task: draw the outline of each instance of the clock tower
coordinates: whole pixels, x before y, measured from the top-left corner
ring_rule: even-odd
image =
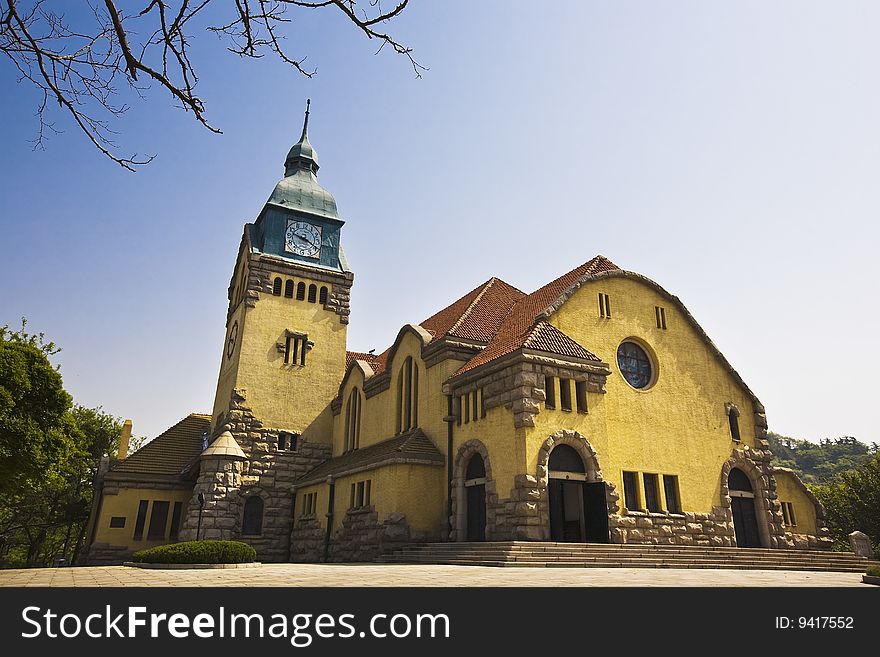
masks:
[[[353,282],[339,239],[344,221],[339,217],[335,198],[317,182],[318,157],[308,138],[309,110],[307,106],[301,137],[288,153],[284,163],[284,176],[277,184],[254,223],[245,225],[236,263],[228,292],[226,333],[213,411],[213,432],[228,428],[235,434],[237,429],[252,434],[254,427],[279,435],[278,447],[290,449],[294,442],[331,443],[331,404],[344,373],[350,289]],[[242,445],[249,443],[247,435],[235,435]]]

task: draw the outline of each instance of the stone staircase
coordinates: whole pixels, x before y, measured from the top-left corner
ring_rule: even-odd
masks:
[[[588,544],[508,541],[508,542],[411,544],[379,559],[384,563],[413,564],[439,564],[506,567],[667,568],[709,568],[813,571],[864,572],[869,560],[850,553],[798,550],[635,544]]]

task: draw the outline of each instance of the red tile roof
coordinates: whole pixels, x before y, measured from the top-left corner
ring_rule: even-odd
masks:
[[[497,332],[510,310],[516,302],[527,295],[497,277],[493,277],[437,313],[419,324],[430,332],[435,340],[447,335],[487,343]]]
[[[456,372],[456,376],[510,353],[524,346],[527,340],[533,338],[532,332],[539,314],[543,311],[581,278],[607,271],[620,270],[613,262],[600,255],[561,276],[530,294],[521,298],[512,308],[489,344]],[[554,339],[566,343],[571,350],[571,344],[579,345],[557,329],[553,334]],[[550,346],[549,333],[541,332],[547,339],[540,343]],[[565,341],[558,337],[564,335]]]
[[[359,360],[366,361],[371,367],[376,375],[385,369],[387,357],[390,350],[387,350],[381,354],[373,354],[361,352],[346,351],[346,359],[345,370],[347,373],[349,365],[354,361]]]
[[[615,264],[603,256],[597,256],[528,295],[497,277],[491,278],[422,322],[420,326],[429,331],[435,340],[448,336],[486,343],[486,347],[458,370],[457,375],[524,347],[571,357],[599,361],[597,357],[548,322],[537,319],[538,315],[581,278],[602,272],[620,270]],[[390,348],[378,355],[355,352],[346,352],[346,372],[352,360],[366,360],[377,375],[386,369]]]

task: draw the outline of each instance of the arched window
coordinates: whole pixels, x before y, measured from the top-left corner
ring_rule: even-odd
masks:
[[[465,478],[466,481],[476,480],[485,478],[486,474],[484,460],[480,454],[474,454],[468,462],[466,469]]]
[[[547,469],[553,472],[586,473],[583,461],[580,455],[573,447],[564,444],[560,444],[553,449],[550,455]]]
[[[310,284],[308,291],[308,303],[315,303],[317,296],[317,286],[314,284]]]
[[[287,298],[293,298],[294,290],[294,284],[293,280],[286,280],[285,287],[284,296]]]
[[[275,277],[273,284],[273,294],[276,296],[280,296],[282,291],[282,279],[279,277]]]
[[[752,492],[753,490],[752,485],[747,475],[741,470],[737,468],[732,468],[729,474],[728,481],[728,488],[733,491]]]
[[[738,420],[740,413],[739,409],[733,404],[727,404],[727,410],[730,432],[732,440],[739,442],[741,439]]]
[[[325,286],[321,286],[319,294],[319,301],[322,305],[326,305],[328,298],[328,288]]]
[[[244,511],[242,521],[242,535],[260,535],[262,531],[263,509],[264,506],[263,501],[259,496],[254,495],[248,498],[244,505]]]
[[[345,418],[345,432],[344,451],[354,450],[359,448],[359,440],[361,409],[361,395],[359,390],[356,388],[351,391],[346,405]]]
[[[397,420],[397,433],[402,433],[418,426],[418,384],[419,374],[418,367],[412,357],[407,357],[398,373]]]
[[[306,293],[306,287],[304,282],[300,282],[297,286],[297,290],[296,297],[297,300],[304,300]]]

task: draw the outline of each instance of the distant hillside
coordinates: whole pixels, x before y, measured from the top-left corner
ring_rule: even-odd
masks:
[[[818,443],[792,438],[769,432],[768,436],[771,448],[775,456],[774,465],[791,468],[796,471],[805,483],[826,484],[838,473],[855,469],[865,464],[873,455],[878,453],[878,446],[875,442],[870,445],[861,442],[853,437],[843,437],[835,439],[823,439]]]

